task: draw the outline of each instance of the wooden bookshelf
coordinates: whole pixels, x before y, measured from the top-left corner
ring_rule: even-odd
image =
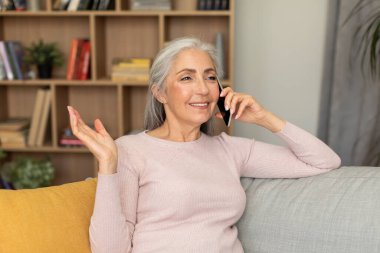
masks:
[[[111,81],[111,62],[114,57],[146,57],[153,58],[166,42],[178,37],[194,35],[207,42],[214,43],[216,32],[223,33],[225,48],[225,78],[222,82],[224,86],[233,86],[234,74],[234,0],[230,0],[230,9],[226,11],[196,11],[196,0],[173,0],[174,9],[170,11],[131,11],[127,0],[115,0],[115,10],[105,11],[81,11],[73,12],[52,10],[53,0],[42,0],[41,10],[37,12],[18,12],[14,11],[0,12],[0,40],[9,40],[20,41],[25,47],[41,38],[47,42],[55,42],[63,53],[67,64],[72,38],[89,38],[91,42],[91,80],[66,80],[66,65],[58,69],[54,69],[53,78],[48,80],[0,80],[0,121],[9,117],[32,117],[36,91],[42,87],[49,88],[52,92],[52,97],[47,139],[42,147],[12,148],[3,148],[8,154],[8,159],[12,159],[16,156],[25,155],[38,158],[49,156],[56,169],[55,185],[76,181],[95,176],[97,172],[96,160],[86,148],[66,148],[58,145],[62,129],[70,124],[66,106],[71,105],[77,108],[86,122],[93,123],[95,118],[100,118],[113,138],[117,138],[132,130],[143,128],[143,115],[146,99],[147,83],[127,83]],[[220,120],[215,126],[217,134],[223,131],[232,133],[233,124],[228,130]]]

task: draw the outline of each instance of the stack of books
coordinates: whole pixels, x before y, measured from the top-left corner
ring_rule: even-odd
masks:
[[[9,118],[0,122],[0,146],[6,148],[11,148],[26,147],[26,140],[28,133],[29,129],[28,128],[30,123],[30,119],[28,118],[21,118],[15,117],[13,118]]]
[[[47,128],[49,124],[48,125],[48,121],[50,113],[49,113],[51,106],[51,91],[48,89],[39,88],[37,91],[35,103],[29,133],[27,142],[28,146],[42,146],[45,140]]]
[[[131,0],[131,4],[130,9],[133,10],[171,10],[172,8],[171,1],[169,0]]]
[[[151,59],[147,58],[128,58],[124,59],[118,58],[113,60],[111,78],[112,76],[112,81],[121,82],[119,81],[130,82],[143,82],[147,83],[149,79],[149,74],[151,63]]]
[[[89,79],[90,75],[90,65],[91,45],[89,39],[73,39],[71,42],[71,48],[67,66],[67,72],[66,76],[67,80],[85,80]]]
[[[24,53],[23,48],[20,42],[14,41],[0,41],[0,81],[5,79],[10,80],[23,80],[26,75],[26,65],[24,64],[23,57]]]
[[[59,141],[59,145],[63,147],[82,147],[84,146],[83,142],[74,135],[72,131],[70,126],[68,126],[62,130],[62,134]],[[95,130],[95,128],[93,124],[87,124],[91,129]]]

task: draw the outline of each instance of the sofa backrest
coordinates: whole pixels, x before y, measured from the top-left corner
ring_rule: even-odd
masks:
[[[237,224],[239,231],[239,236],[246,253],[253,252],[258,253],[262,252],[271,253],[319,253],[323,252],[334,253],[371,253],[380,252],[380,167],[342,167],[326,173],[310,177],[294,179],[260,179],[242,178],[241,181],[247,195],[247,204],[245,212]]]

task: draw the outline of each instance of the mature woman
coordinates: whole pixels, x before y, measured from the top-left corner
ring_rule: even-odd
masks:
[[[145,130],[137,134],[123,136],[114,141],[107,132],[99,119],[94,120],[96,132],[86,126],[75,109],[69,106],[71,126],[75,135],[82,141],[97,158],[99,169],[94,209],[89,230],[92,252],[119,253],[132,252],[136,253],[221,252],[243,252],[235,224],[243,213],[246,201],[245,193],[240,183],[240,177],[271,178],[293,178],[310,176],[326,172],[340,166],[340,158],[326,145],[314,136],[290,123],[279,118],[264,108],[250,95],[235,92],[230,88],[226,88],[219,94],[216,77],[221,75],[213,47],[194,38],[177,39],[160,51],[152,65],[148,98],[145,116]],[[250,139],[230,136],[224,133],[216,136],[210,136],[211,127],[210,123],[219,96],[225,97],[225,107],[229,109],[235,119],[264,127],[287,142],[288,148],[268,144]],[[221,120],[222,115],[218,112],[214,115]]]

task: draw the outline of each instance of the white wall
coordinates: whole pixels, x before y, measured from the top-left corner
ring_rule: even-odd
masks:
[[[235,87],[236,91],[244,92],[252,95],[266,108],[281,117],[295,124],[316,135],[317,131],[319,106],[321,85],[328,6],[328,0],[236,0],[235,29]],[[278,138],[268,131],[259,127],[235,121],[234,135],[246,137],[277,144],[282,143]]]

